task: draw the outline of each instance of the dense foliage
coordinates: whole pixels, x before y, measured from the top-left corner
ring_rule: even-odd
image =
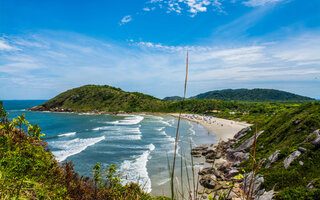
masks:
[[[253,90],[245,89],[227,89],[223,90],[220,90],[212,91],[200,94],[190,98],[193,99],[217,99],[227,101],[235,100],[238,101],[248,101],[261,102],[282,101],[310,101],[314,100],[314,99],[307,97],[302,96],[287,92],[271,89],[251,89]]]
[[[169,97],[166,97],[162,100],[169,101],[180,101],[184,98],[183,97],[177,96],[173,96]]]
[[[70,109],[76,111],[92,111],[96,110],[99,111],[114,112],[118,111],[131,112],[143,112],[145,111],[158,112],[160,108],[166,105],[166,102],[151,96],[136,92],[125,92],[118,88],[107,86],[103,86],[88,85],[72,89],[62,93],[54,98],[48,101],[42,105],[45,109],[50,109],[58,107],[64,109]]]
[[[159,199],[167,199],[163,197],[151,197],[150,194],[144,193],[137,184],[132,183],[124,186],[121,184],[120,175],[117,173],[116,166],[112,165],[103,170],[99,162],[94,168],[94,176],[91,180],[89,177],[81,177],[74,171],[72,163],[64,163],[61,165],[55,160],[46,143],[40,139],[43,134],[37,125],[29,125],[23,115],[15,119],[11,122],[7,120],[7,115],[2,106],[2,102],[0,102],[0,117],[1,121],[0,126],[0,199],[98,199],[115,199],[119,200],[126,199]],[[21,128],[28,126],[28,133]]]
[[[320,129],[320,103],[307,103],[297,107],[292,108],[280,113],[274,117],[270,119],[267,123],[258,125],[259,130],[265,130],[257,140],[256,153],[257,160],[267,159],[265,163],[263,163],[259,173],[263,175],[265,179],[264,186],[269,190],[273,188],[280,193],[276,194],[276,199],[320,199],[320,148],[313,145],[311,142],[313,138],[306,140],[307,136],[316,130]],[[300,147],[305,148],[307,152],[303,152],[286,170],[284,167],[284,161],[292,152],[296,151]],[[270,168],[265,168],[265,166],[268,162],[268,157],[273,154],[276,150],[280,150],[278,161],[272,164]],[[241,165],[248,171],[251,169],[251,160],[249,159]],[[313,190],[305,189],[310,182],[313,182],[317,189]],[[241,140],[244,141],[252,136],[255,128],[253,128],[253,132]]]

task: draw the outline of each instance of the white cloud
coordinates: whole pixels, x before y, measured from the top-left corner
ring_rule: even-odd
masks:
[[[18,48],[11,46],[4,40],[3,41],[0,37],[0,50],[7,51],[19,50],[18,49]]]
[[[147,3],[149,4],[153,4],[157,5],[161,8],[163,8],[167,9],[167,12],[175,12],[179,14],[183,12],[185,10],[189,12],[190,16],[194,17],[197,13],[202,12],[207,12],[209,7],[212,7],[220,12],[222,12],[222,6],[221,1],[223,0],[165,0],[167,1],[159,0],[151,0]],[[148,10],[147,10],[145,11],[150,11]]]
[[[263,6],[268,4],[282,2],[287,0],[247,0],[249,1],[244,1],[243,4],[245,4],[247,6],[252,7]]]
[[[139,42],[129,41],[130,46],[119,46],[119,44],[108,43],[72,33],[61,34],[59,38],[49,36],[45,34],[39,34],[37,40],[30,39],[26,36],[22,37],[27,41],[24,46],[18,46],[22,51],[6,51],[0,54],[0,90],[1,98],[27,98],[19,92],[27,91],[31,94],[30,98],[49,98],[67,89],[87,84],[106,84],[116,86],[128,91],[137,91],[161,97],[181,94],[184,75],[186,50],[189,50],[190,74],[190,80],[188,90],[188,96],[215,89],[247,87],[259,87],[285,89],[294,93],[298,87],[301,94],[312,96],[320,92],[316,87],[312,87],[311,83],[317,84],[315,77],[320,77],[320,40],[317,34],[290,38],[286,40],[267,43],[256,43],[252,45],[240,45],[232,47],[223,45],[219,46],[175,46],[150,42]],[[28,41],[38,42],[47,41],[47,46],[34,47],[29,45]],[[10,37],[11,45],[16,46],[15,40]],[[308,88],[308,92],[303,91],[301,86]]]
[[[121,21],[120,24],[121,25],[122,25],[131,21],[132,21],[132,19],[131,15],[126,15],[128,16],[124,16]]]

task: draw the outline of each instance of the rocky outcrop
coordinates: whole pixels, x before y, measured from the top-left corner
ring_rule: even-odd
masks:
[[[297,120],[293,120],[292,123],[293,125],[297,125],[301,122],[303,121],[300,119],[295,119]]]
[[[254,142],[255,135],[254,137],[254,135],[248,139],[244,142],[238,147],[233,151],[239,152],[240,151],[244,152],[248,152],[253,144]],[[257,133],[257,138],[264,132],[263,130]]]
[[[214,189],[216,185],[216,179],[215,175],[211,174],[212,175],[208,175],[202,176],[199,182],[200,184],[201,185],[206,188],[210,189]]]
[[[250,127],[245,127],[247,128],[244,128],[237,133],[234,137],[234,138],[238,140],[245,136],[251,129]]]
[[[315,149],[316,149],[320,148],[320,129],[317,130],[312,133],[314,134],[316,138],[312,141],[312,143],[315,147]]]
[[[264,194],[258,197],[254,199],[256,200],[272,200],[275,193],[275,191],[273,190],[271,190],[267,192],[262,193]]]
[[[309,142],[311,139],[311,142],[314,146],[315,150],[316,149],[320,148],[320,129],[316,130],[307,136],[307,138],[303,141],[305,142]]]
[[[203,145],[196,147],[191,150],[191,155],[194,157],[201,157],[203,153],[203,152],[207,151],[208,147],[209,146]]]
[[[275,162],[278,160],[278,156],[280,152],[280,150],[276,150],[273,154],[268,157],[269,162],[267,163],[265,167],[268,168]]]
[[[206,167],[208,168],[205,168],[198,172],[199,175],[203,175],[214,174],[215,170],[215,169],[211,167]]]
[[[237,167],[245,160],[249,158],[249,151],[254,142],[254,136],[247,139],[244,143],[234,150],[233,151],[233,146],[251,129],[249,128],[244,128],[236,134],[234,138],[227,141],[222,141],[213,147],[203,146],[196,147],[192,149],[192,156],[201,157],[206,160],[206,163],[210,163],[210,167],[206,167],[198,172],[199,178],[199,187],[201,187],[199,194],[226,194],[230,193],[229,199],[237,199],[237,197],[241,196],[241,190],[245,189],[248,193],[251,177],[254,183],[250,186],[253,192],[253,197],[261,197],[267,200],[273,197],[273,192],[265,192],[265,190],[260,188],[264,181],[264,177],[261,175],[256,175],[253,177],[252,173],[247,174],[246,178],[241,178],[241,176],[235,178],[240,172]],[[273,155],[269,157],[269,162],[274,163],[280,151],[276,151]],[[231,186],[226,183],[231,183],[236,186],[230,191]],[[264,131],[257,132],[257,136],[258,138]]]
[[[293,161],[297,159],[301,154],[302,153],[298,150],[295,151],[288,156],[283,162],[284,162],[284,167],[287,169]]]
[[[241,186],[246,193],[247,194],[248,194],[250,186],[250,182],[251,184],[251,189],[253,196],[255,196],[259,195],[259,193],[263,194],[264,191],[259,192],[262,184],[264,183],[264,177],[261,175],[256,175],[253,179],[253,173],[251,172],[245,175],[245,182],[241,184]],[[252,179],[252,183],[251,181]]]

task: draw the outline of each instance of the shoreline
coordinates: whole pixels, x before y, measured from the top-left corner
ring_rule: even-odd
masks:
[[[218,141],[221,140],[226,142],[229,139],[233,139],[234,135],[240,131],[244,128],[251,126],[251,125],[244,122],[237,122],[237,121],[220,118],[210,116],[206,116],[197,114],[189,114],[183,113],[185,114],[181,114],[181,118],[195,123],[200,124],[207,130],[218,137]],[[151,112],[126,112],[122,111],[114,112],[100,111],[96,110],[90,111],[75,111],[68,109],[57,108],[46,110],[42,107],[36,106],[35,107],[27,108],[27,111],[47,112],[58,113],[65,113],[88,114],[98,114],[125,115],[129,114],[134,115],[142,114],[159,115],[164,115],[171,116],[177,118],[179,117],[179,113],[173,113]]]
[[[206,129],[218,137],[218,141],[221,140],[226,142],[230,139],[233,139],[234,135],[236,134],[244,128],[251,126],[251,124],[248,124],[243,122],[239,122],[232,120],[228,120],[226,119],[200,115],[196,114],[181,114],[181,118],[186,120],[200,124]],[[171,116],[179,118],[179,114],[175,113],[167,113]]]

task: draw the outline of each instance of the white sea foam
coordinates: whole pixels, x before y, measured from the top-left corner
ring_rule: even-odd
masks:
[[[143,136],[139,135],[121,135],[117,136],[111,136],[107,137],[107,140],[141,140],[141,137]]]
[[[62,137],[71,136],[76,134],[76,132],[70,132],[66,133],[58,135],[58,137]]]
[[[137,115],[132,115],[134,116],[124,117],[126,118],[122,120],[121,119],[119,123],[116,124],[123,125],[130,125],[139,124],[144,118],[143,116]]]
[[[194,127],[190,122],[190,126],[189,130],[191,134],[191,135],[195,135],[195,130],[192,128]]]
[[[54,151],[52,152],[53,154],[56,158],[56,160],[60,162],[64,160],[68,157],[74,155],[75,155],[83,151],[89,146],[91,146],[105,139],[104,135],[100,137],[84,139],[81,139],[77,138],[72,140],[66,141],[58,141],[50,142],[50,146],[51,144],[54,148],[61,149],[61,150]]]
[[[167,126],[172,127],[175,121],[176,120],[172,119],[167,121],[163,120],[160,120],[160,124],[161,123]]]
[[[166,127],[159,127],[161,128],[156,128],[157,131],[161,131]]]
[[[168,121],[161,120],[160,123],[161,123],[167,126],[171,126],[168,122]]]
[[[152,151],[156,148],[155,147],[153,144],[150,144],[147,146],[151,152]]]
[[[119,121],[117,120],[118,121],[106,122],[104,123],[111,124],[119,124]]]
[[[120,130],[121,132],[125,132],[137,134],[141,134],[141,132],[139,128],[138,127],[136,128],[131,128],[127,127],[125,128],[121,128]]]
[[[113,132],[114,133],[126,133],[141,134],[141,132],[139,128],[141,126],[137,127],[133,127],[117,126],[104,126],[100,127],[94,128],[92,130],[96,131],[103,130],[108,130]]]
[[[168,140],[174,143],[175,142],[175,138],[172,137],[168,135],[167,134],[165,131],[163,131],[159,133],[161,133],[161,134],[166,136],[167,140]]]
[[[151,115],[151,118],[159,120],[163,120],[164,118],[163,117]]]
[[[103,127],[98,127],[91,129],[96,131],[99,130],[110,130],[119,131],[120,129],[120,127],[114,126],[101,126]]]
[[[12,110],[7,110],[8,112],[12,112],[23,111],[27,111],[24,109],[14,109]]]
[[[170,178],[166,178],[162,180],[158,183],[158,186],[163,185],[171,180]]]
[[[79,115],[100,115],[97,113],[76,113]]]
[[[120,169],[125,178],[122,180],[124,185],[131,182],[135,182],[139,181],[138,183],[142,188],[144,191],[150,193],[152,189],[151,188],[151,181],[148,175],[147,166],[148,159],[150,159],[150,154],[155,148],[153,144],[146,146],[150,149],[146,151],[142,154],[142,155],[136,158],[135,160],[131,161],[126,160],[121,164]]]

